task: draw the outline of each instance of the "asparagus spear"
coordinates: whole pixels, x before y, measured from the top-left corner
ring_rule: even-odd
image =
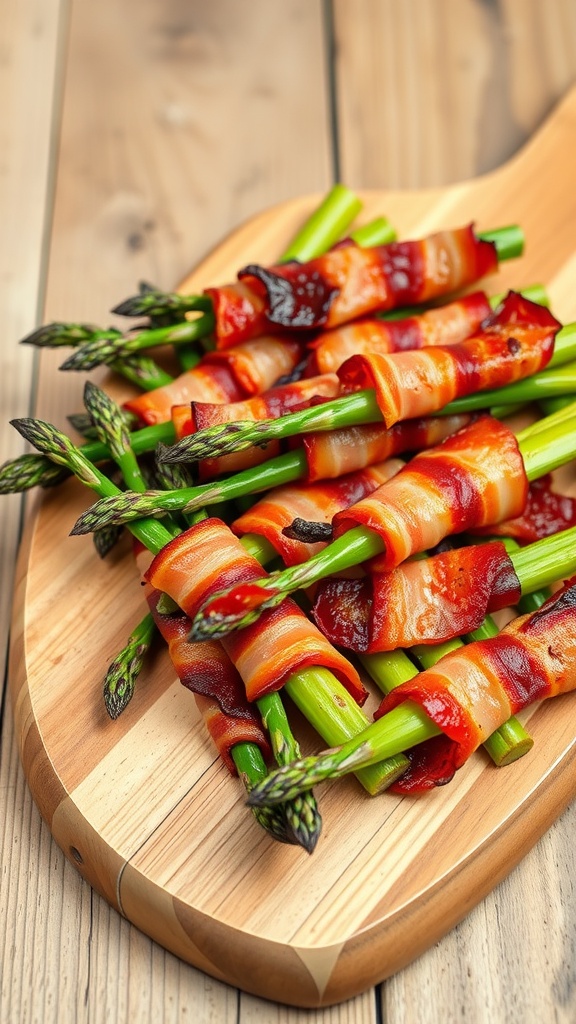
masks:
[[[379,535],[361,525],[349,530],[304,563],[272,574],[263,580],[254,581],[251,585],[251,597],[249,611],[242,600],[240,611],[231,612],[228,601],[225,613],[221,609],[221,600],[235,588],[212,596],[194,622],[191,638],[197,640],[225,635],[232,630],[241,628],[255,621],[264,609],[277,606],[289,594],[301,588],[307,588],[326,576],[351,568],[383,552],[385,545]],[[568,420],[568,429],[565,422],[555,422],[545,430],[541,424],[532,437],[529,430],[524,431],[518,439],[528,480],[533,480],[553,470],[576,456],[576,432]],[[562,571],[562,563],[547,562],[546,566],[531,565],[531,589],[539,589],[558,578]],[[526,552],[538,548],[535,543],[515,556],[523,566],[529,556]],[[550,576],[550,571],[556,571],[556,576]]]
[[[149,648],[155,633],[155,626],[152,616],[149,612],[134,629],[130,635],[124,647],[116,656],[108,668],[104,681],[103,690],[104,702],[110,718],[116,719],[127,706],[133,696],[136,680],[141,670],[145,656]]]

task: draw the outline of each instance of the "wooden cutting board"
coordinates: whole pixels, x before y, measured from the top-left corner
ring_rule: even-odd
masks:
[[[536,742],[531,754],[507,769],[496,769],[480,751],[448,786],[420,798],[368,797],[352,777],[318,791],[325,829],[313,856],[274,843],[260,831],[243,805],[243,788],[222,768],[198,718],[193,698],[177,681],[160,646],[138,683],[136,696],[118,722],[109,721],[100,696],[105,669],[145,610],[128,543],[102,563],[95,556],[90,538],[68,538],[69,529],[92,497],[72,481],[35,499],[20,554],[15,597],[10,677],[16,729],[30,789],[58,844],[90,884],[134,924],[172,952],[215,977],[263,997],[299,1006],[318,1006],[343,1001],[397,971],[447,932],[514,866],[576,794],[575,696],[570,695],[536,708],[526,717]],[[530,144],[507,165],[482,178],[438,190],[365,193],[362,221],[385,212],[405,238],[474,220],[479,230],[513,222],[522,224],[527,238],[526,254],[486,283],[491,292],[538,282],[546,283],[556,315],[565,322],[576,319],[576,94],[573,90]],[[238,267],[250,261],[273,261],[320,197],[308,196],[266,211],[233,233],[180,286],[188,291],[232,279]],[[295,725],[307,750],[323,747],[295,714]]]

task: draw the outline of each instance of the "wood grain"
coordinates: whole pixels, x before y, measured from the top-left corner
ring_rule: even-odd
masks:
[[[453,182],[499,165],[537,127],[576,75],[576,16],[572,0],[502,0],[498,3],[475,0],[363,0],[333,4],[337,49],[321,24],[320,3],[274,5],[274,14],[258,3],[233,22],[235,0],[134,3],[10,0],[3,8],[0,128],[3,144],[0,195],[4,232],[0,252],[5,342],[0,351],[1,458],[17,453],[21,444],[6,420],[28,410],[30,352],[13,343],[38,320],[57,315],[105,320],[109,306],[142,275],[167,287],[245,216],[291,196],[324,189],[329,150],[340,147],[340,177],[356,187],[419,187]],[[169,955],[108,908],[61,855],[31,802],[12,737],[12,717],[6,700],[2,703],[0,905],[1,1020],[57,1022],[184,1021],[193,1013],[196,1022],[367,1024],[377,1019],[373,992],[322,1012],[290,1010],[234,991]],[[532,1024],[549,1019],[571,1024],[576,1013],[573,832],[576,812],[573,805],[509,877],[442,941],[380,988],[381,1014],[388,1024],[502,1020]],[[4,497],[0,519],[0,605],[10,601],[20,502]],[[81,383],[45,370],[40,408],[55,417],[79,406]],[[44,208],[33,205],[49,157],[59,190],[59,216],[51,234],[51,188],[47,188]],[[244,102],[241,117],[229,117],[231,94],[246,95],[243,84],[257,77],[267,103]],[[142,232],[140,189],[144,179],[154,197],[155,229]],[[28,277],[24,270],[50,254],[50,289],[45,313],[43,274]],[[396,69],[388,88],[372,88],[375,67]],[[327,114],[326,71],[337,79],[333,121]],[[170,128],[158,115],[159,97],[175,100]],[[67,49],[56,50],[49,40],[65,39],[70,11],[74,18]],[[115,87],[115,71],[130,60],[121,95]],[[63,123],[59,88],[53,89],[55,67],[66,101]],[[112,207],[105,231],[101,230],[103,201]],[[157,46],[156,26],[164,26],[164,47]],[[0,639],[5,640],[8,616],[0,616]],[[168,139],[172,160],[157,157]],[[273,155],[266,152],[266,135],[276,141]],[[555,168],[545,168],[545,181],[553,180]],[[193,31],[209,21],[209,34]],[[354,32],[363,34],[353,52]],[[275,60],[281,47],[289,60]]]
[[[13,704],[30,786],[57,842],[92,886],[131,921],[170,950],[215,977],[262,997],[298,1006],[321,1006],[349,999],[399,970],[440,938],[505,875],[568,804],[575,791],[576,736],[565,700],[552,702],[527,716],[537,744],[529,757],[500,774],[480,755],[461,770],[452,785],[415,802],[387,795],[375,801],[355,791],[353,779],[329,789],[322,802],[326,835],[312,860],[291,848],[275,847],[246,814],[240,787],[230,780],[203,733],[191,696],[175,680],[167,658],[159,657],[139,685],[146,699],[132,702],[118,723],[110,723],[98,702],[98,682],[109,661],[142,613],[138,581],[128,547],[108,564],[96,561],[89,538],[66,540],[67,531],[87,501],[80,487],[73,482],[40,502],[21,552],[14,619]],[[475,181],[435,191],[365,193],[365,218],[386,210],[403,237],[417,237],[443,225],[465,223],[472,210],[480,228],[510,221],[523,223],[527,239],[527,254],[504,268],[490,284],[495,289],[536,279],[545,280],[561,319],[576,320],[576,304],[568,273],[573,256],[572,222],[576,215],[570,167],[561,174],[560,157],[576,140],[576,89],[530,144],[503,168]],[[239,262],[271,260],[314,204],[306,197],[256,216],[213,252],[185,284],[192,289],[231,278]],[[546,165],[559,167],[553,191],[543,197],[535,187]],[[75,726],[62,729],[63,705]]]

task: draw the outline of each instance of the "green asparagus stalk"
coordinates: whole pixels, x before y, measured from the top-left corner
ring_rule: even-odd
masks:
[[[149,649],[155,633],[155,627],[152,615],[148,612],[130,635],[125,646],[116,656],[108,668],[104,682],[103,690],[104,702],[110,718],[116,719],[127,706],[134,693],[136,681],[142,667],[145,656]]]
[[[305,223],[285,250],[281,258],[281,262],[297,259],[302,262],[312,259],[332,247],[348,229],[361,210],[362,202],[350,189],[338,182],[329,192]]]
[[[296,796],[311,787],[315,787],[324,781],[336,779],[347,774],[383,760],[397,756],[399,752],[404,751],[440,733],[440,729],[432,722],[421,708],[412,701],[406,701],[372,724],[363,732],[337,747],[318,755],[311,755],[273,772],[250,793],[249,805],[270,806]]]
[[[175,325],[148,329],[131,336],[122,336],[118,338],[98,337],[82,345],[61,365],[60,369],[65,370],[88,371],[102,364],[109,364],[141,352],[145,349],[169,344],[176,346],[195,342],[208,336],[214,328],[214,317],[212,312],[199,314],[194,320],[187,320]]]
[[[102,329],[86,324],[53,322],[36,329],[20,341],[24,344],[29,344],[42,348],[99,346],[122,349],[123,335],[117,328]],[[111,361],[110,367],[133,383],[145,390],[152,390],[171,381],[172,377],[162,369],[148,356],[131,355],[117,361]]]
[[[112,313],[128,317],[148,317],[153,320],[166,316],[172,317],[184,320],[188,312],[212,312],[211,300],[205,295],[184,295],[172,292],[164,292],[142,282],[138,294],[122,301],[112,309]]]
[[[329,544],[305,563],[271,574],[266,579],[252,582],[249,607],[243,596],[238,603],[238,611],[233,611],[233,588],[212,596],[194,622],[191,638],[197,640],[223,636],[235,629],[242,628],[256,620],[264,609],[277,606],[289,594],[298,589],[305,589],[327,576],[344,571],[382,553],[385,547],[383,540],[376,533],[359,525]],[[539,427],[532,436],[526,430],[518,440],[528,480],[533,480],[553,470],[576,456],[576,429],[568,422],[555,423],[546,430]],[[536,582],[530,589],[538,589],[557,579],[562,572],[562,565],[556,566],[557,574],[549,577],[551,562],[540,568],[541,578],[538,578],[538,564],[530,565],[530,571]],[[514,556],[522,568],[530,556],[526,551],[537,549],[537,545],[531,545]],[[566,560],[570,560],[570,553],[566,552]]]
[[[21,492],[36,486],[46,487],[59,483],[73,472],[65,464],[55,465],[52,459],[45,456],[32,453],[27,453],[4,463],[0,469],[0,494],[4,494]],[[130,434],[131,447],[137,456],[151,451],[160,443],[169,443],[175,439],[173,423],[169,421],[140,429]],[[106,445],[97,440],[85,443],[78,450],[91,463],[99,462],[110,459],[110,451]]]

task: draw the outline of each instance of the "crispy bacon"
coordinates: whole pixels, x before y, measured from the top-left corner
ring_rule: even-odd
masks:
[[[261,395],[224,405],[193,401],[190,406],[176,408],[171,411],[177,440],[184,436],[217,424],[241,420],[255,420],[277,418],[300,407],[308,405],[312,399],[319,397],[330,398],[338,394],[339,384],[336,374],[324,374],[268,389]],[[233,472],[259,464],[277,454],[280,449],[279,442],[272,442],[264,447],[256,446],[221,457],[202,460],[198,463],[199,480],[206,480],[225,473]]]
[[[520,516],[493,526],[470,531],[476,535],[504,536],[514,538],[520,543],[530,543],[576,525],[576,499],[551,491],[552,476],[548,474],[530,484],[525,510]]]
[[[290,676],[304,667],[323,666],[331,670],[360,704],[366,699],[367,694],[355,669],[322,635],[292,600],[286,600],[277,608],[266,612],[252,625],[224,639],[222,645],[243,678],[248,699],[253,702],[263,695],[281,688]],[[211,594],[232,584],[262,579],[266,574],[257,561],[246,553],[240,542],[222,521],[212,518],[200,522],[169,542],[153,560],[144,577],[155,588],[169,595],[191,619]]]
[[[191,626],[190,619],[181,611],[163,613],[159,608],[161,593],[146,583],[145,596],[156,625],[167,646],[170,659],[177,676],[185,687],[194,693],[196,702],[220,756],[232,774],[238,774],[230,751],[236,743],[249,742],[257,745],[266,759],[270,754],[269,743],[256,708],[248,702],[242,679],[219,642],[192,643],[187,639]],[[150,564],[151,555],[139,542],[134,541],[134,553],[137,565],[144,572]]]
[[[266,304],[264,298],[244,282],[237,282],[229,285],[207,288],[204,293],[211,298],[216,322],[216,346],[221,350],[266,333],[268,326],[265,314]]]
[[[477,291],[452,302],[417,315],[393,321],[370,318],[361,319],[345,326],[326,331],[310,342],[308,347],[312,350],[309,365],[313,372],[320,373],[335,371],[351,356],[376,352],[389,353],[431,346],[455,344],[469,337],[491,313],[491,306],[484,292]]]
[[[131,399],[125,403],[125,408],[137,415],[143,424],[150,425],[170,420],[172,406],[198,401],[220,404],[238,401],[249,395],[258,394],[271,388],[277,380],[292,372],[301,359],[302,345],[293,339],[263,337],[238,345],[230,352],[211,352],[202,357],[200,364],[180,375],[172,382]]]
[[[510,558],[501,541],[445,551],[428,558],[406,562],[387,572],[375,572],[358,579],[332,578],[322,581],[315,592],[313,613],[317,625],[328,638],[347,648],[363,654],[406,648],[416,644],[436,644],[473,631],[481,624],[486,614],[516,603],[520,596],[520,585]]]
[[[229,367],[223,364],[205,365],[201,364],[181,374],[170,383],[139,395],[125,402],[123,407],[137,416],[145,426],[170,421],[172,406],[179,403],[189,403],[195,399],[209,400],[219,404],[238,400],[244,393]]]
[[[458,430],[471,420],[469,415],[432,417],[398,423],[389,429],[378,423],[315,433],[304,434],[295,442],[304,448],[308,467],[307,482],[336,478],[402,453],[416,451],[434,446]]]
[[[291,374],[301,360],[303,351],[302,344],[294,338],[266,335],[237,345],[229,351],[219,351],[208,353],[203,359],[203,363],[216,366],[223,365],[229,368],[245,396],[258,395],[271,388],[279,379]],[[209,397],[203,399],[199,396],[197,400],[211,401]]]
[[[486,415],[467,425],[434,448],[416,455],[406,467],[370,495],[347,510],[336,514],[333,522],[335,538],[360,524],[378,533],[386,545],[384,554],[372,562],[378,571],[391,569],[413,554],[433,548],[446,536],[472,528],[490,525],[519,515],[525,507],[528,487],[523,461],[514,435],[504,424]]]
[[[416,792],[448,781],[485,739],[510,717],[534,702],[568,692],[576,688],[576,577],[573,577],[536,612],[516,618],[494,638],[470,644],[445,656],[432,668],[394,689],[383,700],[376,714],[377,719],[406,700],[416,701],[445,734],[414,751],[413,763],[406,779],[400,779],[393,788],[397,791]]]
[[[220,343],[228,344],[261,333],[263,319],[281,328],[292,330],[304,330],[333,327],[369,313],[427,301],[451,293],[497,269],[498,263],[495,245],[476,238],[472,224],[462,228],[438,232],[422,240],[395,242],[372,248],[362,248],[354,244],[342,245],[307,263],[292,262],[267,268],[250,264],[237,274],[243,290],[234,285],[223,289],[209,289],[216,315],[216,333]]]
[[[204,722],[219,754],[231,774],[237,775],[237,771],[232,755],[232,748],[237,744],[245,742],[257,744],[266,760],[270,755],[270,749],[262,729],[258,724],[258,717],[252,708],[252,720],[248,721],[241,715],[237,715],[232,712],[225,713],[216,699],[195,693],[195,700],[198,708],[203,716]]]
[[[323,547],[324,543],[309,543],[290,537],[284,532],[297,517],[315,523],[330,524],[336,512],[347,507],[375,489],[397,472],[403,465],[402,461],[396,459],[386,461],[341,477],[334,482],[310,484],[293,484],[278,488],[268,494],[232,523],[231,529],[240,536],[251,532],[267,538],[278,552],[287,566],[301,563]],[[340,642],[333,637],[334,642]]]
[[[338,370],[344,394],[366,388],[373,388],[386,425],[391,426],[397,421],[430,414],[442,408],[453,399],[475,392],[503,386],[530,375],[544,368],[551,358],[555,336],[561,325],[547,308],[532,302],[517,293],[510,292],[495,314],[483,323],[481,330],[473,337],[454,345],[433,347],[389,354],[375,353],[351,356]]]

